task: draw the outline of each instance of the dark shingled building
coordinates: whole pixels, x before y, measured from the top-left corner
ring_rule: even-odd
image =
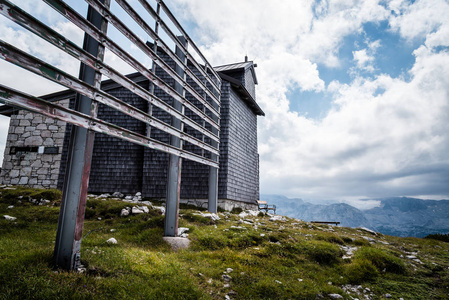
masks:
[[[218,206],[229,210],[235,207],[254,208],[259,197],[259,157],[257,147],[257,116],[265,115],[255,100],[255,86],[257,82],[253,61],[246,61],[214,68],[222,79],[221,93],[220,148]],[[11,117],[4,159],[0,179],[1,183],[61,189],[65,173],[69,138],[72,125],[37,114],[2,106],[0,113]],[[143,197],[165,200],[168,164],[168,154],[124,141],[107,135],[96,133],[89,186],[90,193],[106,193],[121,192],[125,194],[134,194],[141,191]],[[181,178],[181,201],[201,206],[207,205],[209,167],[187,160],[183,160]],[[145,135],[148,131],[147,125],[109,107],[99,104],[98,118]],[[103,81],[102,89],[122,100],[144,111],[149,111],[148,102],[140,98],[112,81]],[[49,101],[73,107],[75,94],[69,90],[41,97]],[[150,89],[150,82],[140,74],[133,74],[128,77],[146,89]],[[153,128],[150,134],[152,138],[168,143],[169,135]],[[152,115],[168,123],[172,120],[168,114],[153,106]],[[173,80],[163,70],[156,68],[156,74],[171,85]],[[170,104],[172,100],[163,92],[155,88],[155,95]],[[197,151],[193,145],[186,144],[192,151]]]

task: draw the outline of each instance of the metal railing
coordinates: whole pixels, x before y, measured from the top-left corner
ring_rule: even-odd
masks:
[[[0,58],[18,66],[49,81],[56,83],[76,93],[75,109],[68,108],[4,85],[0,82],[0,102],[75,125],[71,135],[55,249],[56,264],[67,269],[76,269],[80,260],[80,247],[95,131],[170,154],[170,159],[167,183],[167,203],[165,235],[176,235],[181,174],[181,158],[210,166],[209,185],[209,211],[216,212],[217,200],[220,115],[220,97],[221,79],[162,0],[154,0],[152,5],[146,0],[138,0],[139,8],[125,0],[114,0],[122,10],[116,14],[110,9],[112,0],[84,0],[89,6],[86,19],[63,0],[43,0],[48,6],[84,32],[84,42],[82,47],[73,42],[18,6],[6,0],[0,0],[0,14],[82,63],[78,78],[0,39]],[[146,124],[147,128],[146,136],[100,119],[98,113],[98,104],[108,106]],[[147,112],[139,109],[101,89],[102,75],[149,103]],[[105,51],[111,52],[149,81],[149,90],[143,87],[104,61]],[[143,60],[132,56],[125,48],[130,44],[140,50],[154,64],[150,67],[144,65]],[[162,131],[170,136],[170,144],[151,138],[151,128]],[[110,24],[127,39],[127,46],[118,43],[116,37],[108,34]],[[154,106],[171,117],[171,124],[152,115]],[[142,29],[151,41],[142,40],[132,27]],[[187,150],[183,147],[184,142],[191,144],[202,151]],[[158,76],[161,72],[169,76],[174,85]],[[121,19],[126,16],[136,23],[131,25]],[[154,22],[154,27],[148,24]]]

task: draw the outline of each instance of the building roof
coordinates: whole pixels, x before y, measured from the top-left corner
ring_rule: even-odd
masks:
[[[214,70],[218,72],[234,71],[251,69],[249,70],[251,71],[254,81],[255,84],[259,84],[258,83],[256,75],[254,68],[257,66],[252,62],[254,61],[247,61],[243,62],[230,64],[214,67]]]
[[[253,77],[254,83],[257,84],[257,78],[255,72],[255,64],[251,61],[247,61],[247,57],[245,57],[245,62],[236,63],[224,65],[213,68],[220,76],[224,80],[230,82],[233,87],[238,91],[243,100],[253,111],[256,115],[265,116],[265,114],[257,103],[252,95],[248,91],[242,82],[228,75],[236,71],[241,71],[245,72],[248,70],[250,70]]]
[[[245,103],[250,107],[256,115],[265,116],[265,114],[263,111],[251,95],[239,80],[236,79],[221,72],[218,72],[219,76],[224,80],[229,81],[232,87],[233,87],[239,92],[240,96]]]

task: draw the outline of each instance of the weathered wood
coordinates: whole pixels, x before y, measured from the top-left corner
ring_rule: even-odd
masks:
[[[272,210],[275,215],[276,211],[276,205],[269,205],[268,206],[267,201],[259,201],[261,200],[257,201],[259,211],[262,211],[269,212],[267,211]]]

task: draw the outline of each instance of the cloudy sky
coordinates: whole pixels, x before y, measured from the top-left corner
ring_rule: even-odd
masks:
[[[364,0],[359,1],[343,0],[322,1],[300,0],[211,0],[165,0],[168,5],[214,66],[243,61],[245,54],[258,65],[256,70],[258,78],[257,100],[267,116],[259,118],[259,140],[261,193],[278,194],[312,200],[332,199],[350,202],[357,199],[390,196],[411,196],[436,199],[449,198],[449,0],[386,1]],[[0,34],[4,40],[23,41],[22,47],[38,53],[34,45],[42,46],[40,56],[47,57],[45,42],[29,42],[19,29],[0,15]],[[45,5],[33,1],[26,4],[32,11],[45,17],[48,23],[78,41],[82,41],[82,34],[67,24],[63,19],[45,14]],[[0,83],[13,84],[10,76],[19,70],[4,71],[10,67],[1,61]],[[76,62],[61,57],[56,61],[76,74]],[[38,94],[50,88],[41,84],[30,84],[29,89]],[[0,124],[0,132],[4,137],[8,125],[3,119]]]

